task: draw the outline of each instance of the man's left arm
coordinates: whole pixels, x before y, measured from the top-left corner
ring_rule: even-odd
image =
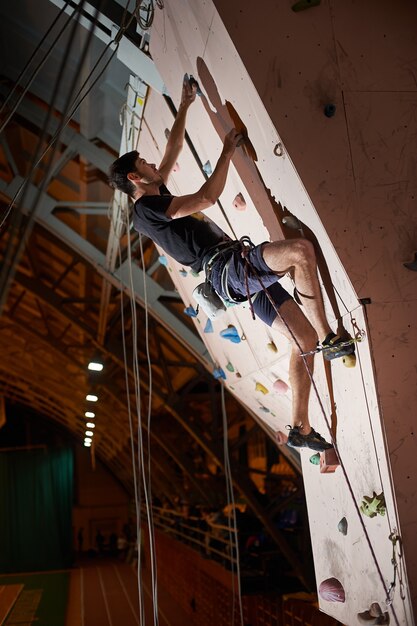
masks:
[[[185,127],[187,112],[189,107],[196,98],[197,86],[195,82],[190,84],[190,80],[184,80],[181,100],[174,123],[172,127],[166,147],[164,156],[158,169],[166,185],[170,174],[174,166],[183,147],[185,131]]]

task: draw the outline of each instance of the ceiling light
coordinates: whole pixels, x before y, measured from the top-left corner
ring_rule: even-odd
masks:
[[[91,445],[92,439],[90,437],[85,437],[84,442],[85,443],[90,443]]]
[[[91,441],[84,441],[84,446],[87,447],[91,447]]]
[[[91,429],[95,428],[95,423],[91,422],[87,422],[86,425],[86,427]]]
[[[95,413],[88,411],[85,412],[85,417],[92,419],[95,418]]]
[[[98,396],[90,394],[89,393],[86,397],[86,399],[87,401],[96,402],[98,401]]]
[[[86,437],[92,437],[94,433],[92,433],[94,432],[90,430],[86,430],[85,433]]]
[[[91,361],[88,365],[88,369],[94,371],[102,371],[104,366],[103,365],[102,363]]]

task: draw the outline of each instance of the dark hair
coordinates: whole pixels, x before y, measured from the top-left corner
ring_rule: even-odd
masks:
[[[135,163],[138,157],[138,152],[134,150],[123,155],[113,162],[109,170],[108,183],[109,181],[110,186],[123,192],[132,197],[135,191],[135,186],[127,177],[128,174],[136,171]]]

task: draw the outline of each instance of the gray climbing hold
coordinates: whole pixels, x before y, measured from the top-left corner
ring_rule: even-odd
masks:
[[[347,535],[348,527],[348,523],[346,518],[344,517],[339,521],[338,525],[338,529],[342,534],[346,536]]]

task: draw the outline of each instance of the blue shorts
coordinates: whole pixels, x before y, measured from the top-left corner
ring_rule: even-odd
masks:
[[[247,295],[245,281],[245,261],[242,257],[240,250],[231,251],[227,249],[212,265],[209,279],[214,289],[223,299],[228,300],[229,294],[234,302],[243,302],[247,300]],[[262,253],[264,244],[260,244],[251,249],[247,257],[250,263],[255,269],[278,309],[283,302],[294,299],[279,283],[279,277],[268,267],[263,258]],[[257,294],[253,301],[254,313],[270,327],[277,317],[277,313],[259,282],[258,277],[248,269],[248,285],[251,296]],[[227,283],[228,295],[222,284],[222,273],[229,260]]]

